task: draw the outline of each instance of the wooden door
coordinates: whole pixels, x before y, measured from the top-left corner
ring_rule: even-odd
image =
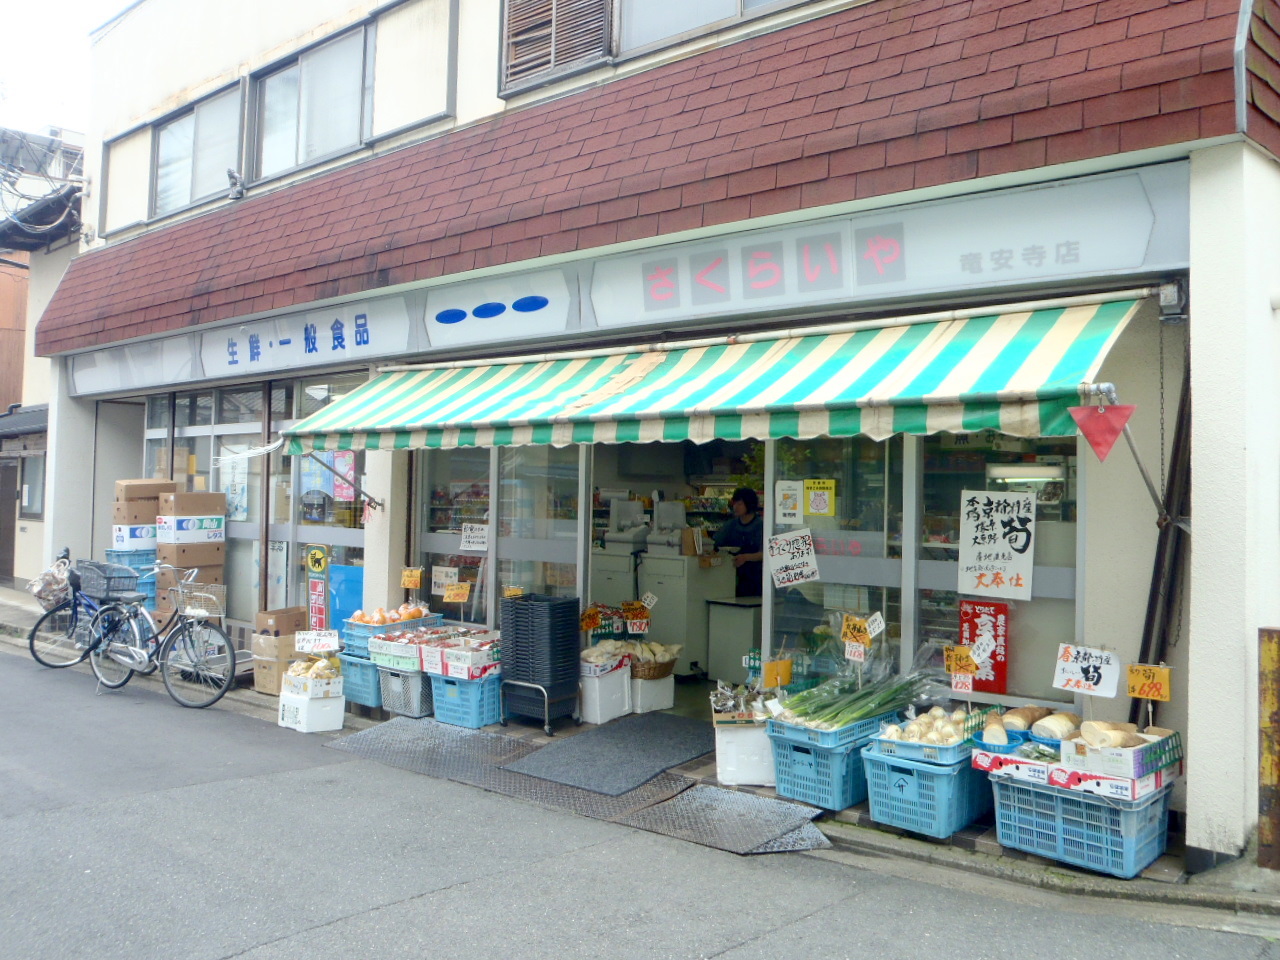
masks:
[[[18,460],[10,459],[0,460],[0,578],[12,578],[15,543],[15,533],[19,476]]]

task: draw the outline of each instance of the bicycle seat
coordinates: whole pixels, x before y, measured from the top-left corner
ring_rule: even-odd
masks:
[[[141,604],[150,599],[148,594],[133,592],[124,592],[120,593],[114,593],[107,599],[128,604]]]

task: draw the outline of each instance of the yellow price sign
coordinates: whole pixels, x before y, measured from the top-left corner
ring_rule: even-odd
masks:
[[[417,590],[421,588],[423,572],[423,568],[420,567],[416,568],[402,568],[401,587],[405,589]]]
[[[949,646],[944,649],[946,673],[954,675],[959,674],[972,675],[977,673],[979,666],[973,658],[969,646]]]
[[[1141,664],[1130,664],[1127,668],[1128,695],[1132,698],[1168,702],[1171,698],[1171,668],[1167,667]]]
[[[525,592],[524,588],[519,586],[513,586],[509,585],[503,587],[503,598],[513,598],[523,596]]]
[[[471,582],[463,582],[446,585],[443,599],[445,603],[465,603],[469,598]]]
[[[857,643],[869,647],[872,641],[866,620],[846,613],[842,618],[841,639],[845,643]]]
[[[591,608],[582,613],[580,620],[581,630],[589,632],[598,629],[602,623],[602,618],[600,610],[595,608]]]

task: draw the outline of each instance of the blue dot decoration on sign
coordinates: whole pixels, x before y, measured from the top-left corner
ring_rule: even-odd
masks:
[[[467,312],[459,309],[447,309],[437,313],[436,318],[437,322],[444,324],[452,324],[460,322],[467,318]]]
[[[534,312],[546,308],[549,303],[548,298],[540,296],[526,296],[515,301],[512,305],[513,311],[525,313]]]
[[[472,315],[478,318],[486,319],[498,316],[506,311],[507,308],[505,304],[498,302],[488,302],[479,305],[472,310]]]

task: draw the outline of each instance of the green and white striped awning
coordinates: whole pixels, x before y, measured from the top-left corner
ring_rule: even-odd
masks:
[[[1133,299],[829,333],[636,352],[386,372],[286,431],[288,454],[319,450],[441,448],[540,444],[731,439],[867,435],[880,440],[896,433],[926,434],[990,429],[1016,436],[1068,436],[1077,432],[1067,408],[1080,404],[1107,352],[1141,302]]]

